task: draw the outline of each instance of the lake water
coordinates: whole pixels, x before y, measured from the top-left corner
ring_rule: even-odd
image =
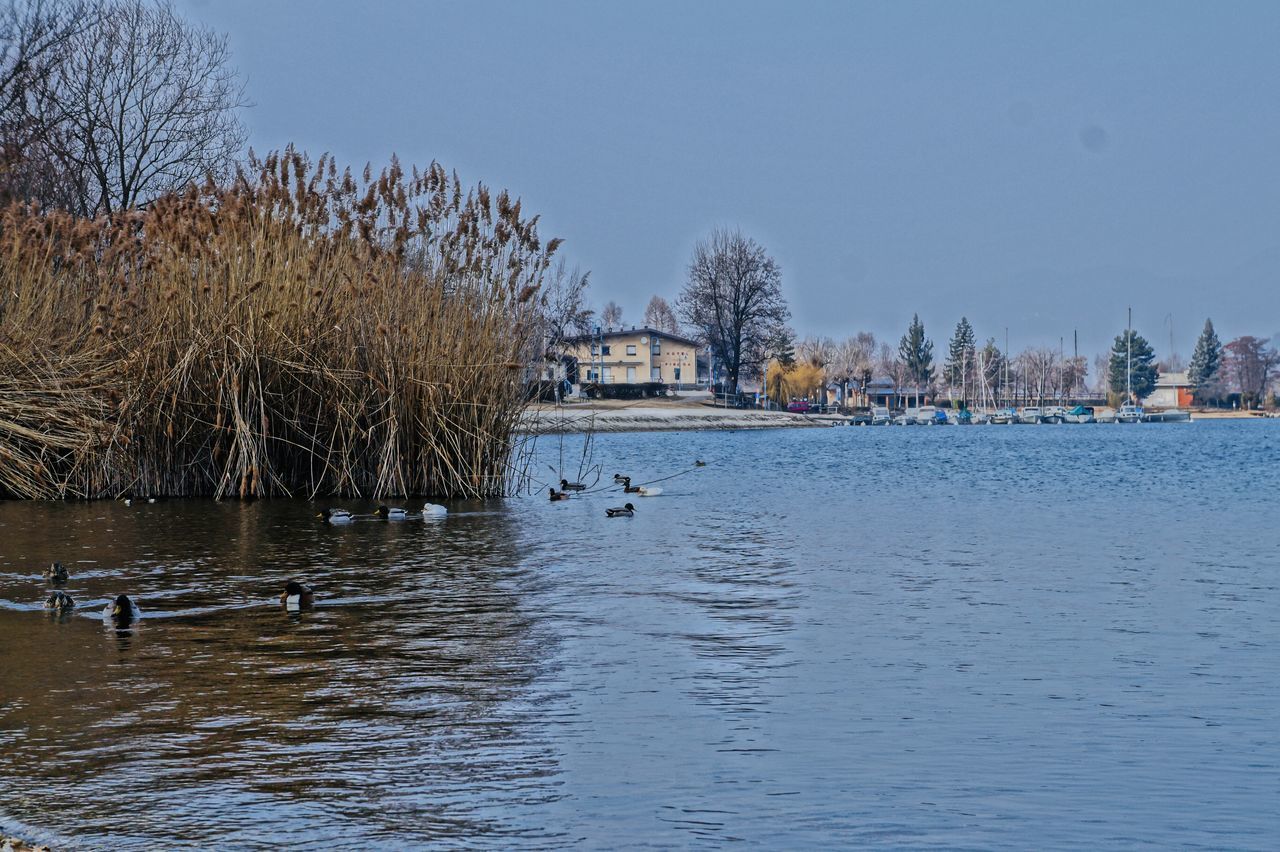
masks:
[[[845,429],[598,435],[592,449],[609,482],[615,469],[645,481],[673,475],[632,519],[605,519],[604,508],[623,501],[614,489],[552,504],[543,497],[451,505],[447,520],[320,527],[309,503],[0,504],[0,828],[76,848],[184,846],[582,848],[715,846],[741,840],[766,848],[898,847],[995,848],[1276,848],[1280,811],[1280,421],[1180,425]],[[44,614],[42,568],[56,558],[69,566],[77,613],[60,619]],[[106,629],[98,613],[115,592],[134,594],[146,616],[132,631]],[[291,616],[275,598],[293,575],[317,586],[316,608]],[[536,475],[548,480],[560,462],[560,439],[543,439]],[[581,438],[564,441],[569,476],[576,474]],[[374,503],[333,503],[368,512]]]

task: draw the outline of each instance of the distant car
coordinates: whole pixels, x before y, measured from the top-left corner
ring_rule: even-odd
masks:
[[[792,400],[787,407],[787,411],[793,413],[808,413],[810,409],[810,403],[806,400]]]

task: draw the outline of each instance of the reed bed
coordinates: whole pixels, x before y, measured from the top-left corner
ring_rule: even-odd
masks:
[[[523,407],[524,366],[538,346],[538,289],[559,241],[540,242],[536,217],[524,217],[519,201],[481,186],[467,188],[437,164],[406,175],[395,161],[378,175],[338,171],[333,161],[288,151],[251,161],[229,185],[203,185],[112,219],[87,220],[17,204],[0,210],[0,495],[28,498],[147,496],[497,496],[517,484],[514,431]]]

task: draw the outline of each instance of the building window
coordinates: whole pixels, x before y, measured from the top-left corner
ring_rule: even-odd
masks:
[[[627,372],[627,384],[634,384],[636,381],[636,368],[633,366],[629,366],[626,368]]]
[[[681,379],[681,368],[677,366],[674,369],[674,382],[679,383]]]
[[[602,383],[612,383],[613,380],[611,367],[605,366],[603,369],[603,379]]]
[[[637,349],[635,344],[628,344],[626,347],[626,354],[629,356],[635,356],[637,353]]]
[[[590,354],[593,356],[599,356],[599,345],[593,342],[590,347]]]
[[[611,347],[609,344],[605,344],[602,347],[604,357],[611,355]]]
[[[651,346],[651,355],[661,355],[661,346],[659,338],[655,335],[652,339]]]
[[[660,367],[651,367],[651,376],[650,378],[651,382],[661,382],[661,372]]]
[[[588,382],[596,382],[596,371],[593,369],[588,369],[586,374]]]

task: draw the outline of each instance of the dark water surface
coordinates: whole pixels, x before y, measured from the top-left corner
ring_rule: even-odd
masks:
[[[622,495],[602,492],[551,505],[545,498],[451,505],[447,520],[317,527],[314,504],[173,501],[153,505],[0,503],[0,828],[85,848],[205,846],[290,848],[468,846],[492,848],[722,845],[738,839],[763,847],[1277,848],[1280,808],[1280,422],[1200,422],[1187,425],[847,429],[599,435],[593,451],[606,470],[654,480],[706,458],[711,464],[671,480],[628,521],[603,517]],[[42,568],[56,558],[69,566],[77,613],[59,619],[44,614]],[[107,630],[98,613],[116,592],[135,594],[146,616],[131,632]],[[290,616],[275,598],[291,575],[317,586],[316,608]],[[557,438],[543,441],[544,462],[558,463]]]

